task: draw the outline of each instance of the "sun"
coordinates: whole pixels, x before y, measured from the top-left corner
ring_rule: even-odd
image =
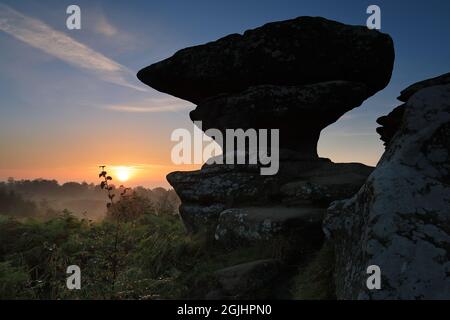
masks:
[[[115,174],[118,180],[122,182],[125,182],[129,180],[131,176],[131,171],[132,171],[130,167],[121,166],[115,168]]]

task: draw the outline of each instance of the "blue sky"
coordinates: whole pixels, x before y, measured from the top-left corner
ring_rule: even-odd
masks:
[[[319,155],[341,162],[360,162],[375,165],[384,148],[375,132],[376,118],[387,113],[399,103],[395,99],[403,88],[414,82],[450,71],[450,1],[243,1],[12,1],[0,0],[0,123],[0,180],[13,176],[20,178],[56,178],[63,180],[96,180],[93,172],[99,162],[114,165],[138,165],[147,171],[133,183],[149,185],[165,185],[164,173],[187,168],[174,168],[170,162],[170,134],[174,128],[192,128],[188,113],[193,107],[190,103],[159,93],[140,84],[134,75],[139,69],[171,55],[179,49],[213,40],[231,33],[239,33],[271,21],[288,19],[303,15],[320,16],[350,24],[364,25],[367,18],[366,7],[372,3],[381,7],[382,32],[390,34],[394,41],[396,53],[394,72],[388,87],[323,131],[319,143]],[[67,7],[70,3],[79,5],[82,13],[82,30],[68,30],[65,25]],[[62,43],[48,43],[48,34],[55,32]],[[16,25],[5,27],[1,22],[5,17]]]

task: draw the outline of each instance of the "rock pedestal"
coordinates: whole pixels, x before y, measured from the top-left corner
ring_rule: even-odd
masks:
[[[260,175],[259,165],[205,164],[199,171],[170,173],[167,178],[181,199],[180,215],[190,232],[209,232],[216,240],[236,244],[268,238],[287,229],[305,230],[305,226],[321,235],[321,222],[329,202],[351,196],[358,190],[373,169],[358,163],[337,164],[317,156],[317,143],[322,129],[339,119],[344,113],[360,105],[366,99],[387,85],[390,79],[394,58],[393,42],[388,35],[359,26],[351,26],[317,17],[300,17],[292,20],[270,23],[242,34],[234,34],[209,43],[180,50],[171,57],[139,71],[138,78],[155,89],[195,103],[198,107],[189,114],[193,121],[202,121],[202,130],[214,128],[223,132],[227,129],[279,129],[280,163],[278,174],[267,176]]]

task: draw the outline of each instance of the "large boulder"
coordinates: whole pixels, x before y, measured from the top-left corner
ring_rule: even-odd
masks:
[[[412,87],[422,87],[411,95],[404,106],[404,112],[399,125],[377,167],[357,194],[348,200],[334,202],[328,210],[328,214],[324,222],[324,231],[335,247],[336,255],[336,281],[337,297],[341,299],[450,299],[450,88],[450,84],[423,88],[423,83]],[[381,290],[369,290],[366,285],[367,269],[369,265],[378,265],[381,270]]]
[[[284,86],[299,85],[335,80],[341,80],[365,84],[370,95],[384,88],[388,83],[391,76],[394,58],[393,40],[387,35],[363,26],[352,26],[318,17],[299,17],[295,19],[269,23],[261,27],[238,34],[233,34],[209,43],[180,50],[171,57],[141,70],[137,76],[144,83],[158,90],[192,102],[198,103],[207,98],[223,93],[231,94],[240,92],[252,86],[271,84]]]

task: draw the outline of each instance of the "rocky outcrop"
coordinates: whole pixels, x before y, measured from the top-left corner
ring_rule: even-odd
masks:
[[[377,132],[380,134],[380,138],[384,143],[385,147],[387,145],[399,128],[401,123],[404,112],[405,105],[403,104],[393,109],[393,111],[388,114],[377,119],[377,123],[382,126],[377,128]],[[432,86],[441,85],[450,83],[450,72],[442,75],[432,78],[421,81],[414,84],[401,91],[400,95],[397,99],[403,102],[407,102],[411,96],[420,90]]]
[[[375,121],[382,126],[375,129],[380,136],[380,140],[383,141],[385,146],[387,146],[395,134],[399,129],[403,118],[405,107],[404,103],[391,111],[388,115],[380,117]]]
[[[403,102],[407,102],[411,96],[420,90],[427,87],[446,84],[450,83],[450,73],[448,73],[432,78],[421,81],[414,84],[401,91],[401,95],[397,99]]]
[[[197,107],[190,114],[192,121],[202,121],[202,130],[214,128],[223,133],[228,129],[279,129],[280,160],[278,174],[268,176],[260,175],[260,165],[205,164],[201,170],[189,172],[173,172],[166,177],[181,199],[180,214],[190,232],[205,231],[217,239],[223,239],[231,235],[243,239],[257,239],[252,230],[271,225],[261,233],[261,239],[273,234],[281,226],[300,222],[304,219],[286,219],[292,212],[310,212],[316,222],[321,220],[326,208],[331,201],[348,197],[357,191],[371,171],[370,167],[359,164],[336,164],[317,156],[317,143],[321,130],[338,119],[346,112],[360,105],[363,101],[386,85],[390,79],[394,56],[392,40],[388,35],[363,27],[346,25],[322,18],[301,17],[291,20],[271,23],[239,35],[231,35],[210,43],[181,50],[169,58],[145,68],[138,73],[139,79],[156,89],[196,103]],[[249,230],[249,234],[228,232],[227,228],[235,225],[236,221],[242,221],[244,229]],[[233,150],[225,150],[226,142],[221,145],[226,153],[242,151],[237,147]]]
[[[357,192],[373,168],[357,163],[334,163],[317,155],[317,144],[321,130],[337,120],[346,112],[361,105],[363,101],[386,86],[390,79],[394,58],[393,42],[388,35],[360,26],[351,26],[317,17],[300,17],[295,19],[273,23],[239,34],[230,35],[216,41],[178,51],[171,57],[141,70],[137,75],[140,80],[158,90],[195,103],[198,107],[189,114],[193,122],[201,121],[202,130],[215,129],[220,133],[233,129],[279,129],[279,164],[275,175],[261,175],[262,164],[222,164],[207,162],[200,170],[188,172],[172,172],[166,177],[181,199],[180,214],[190,233],[204,233],[223,247],[234,248],[256,243],[263,246],[269,241],[291,246],[282,252],[295,252],[295,260],[304,258],[319,248],[323,242],[322,220],[331,201],[347,198]],[[255,286],[267,286],[267,279],[272,285],[280,272],[279,261],[255,261],[247,264],[231,267],[216,273],[222,281],[222,289],[211,292],[209,297],[249,297],[248,292],[255,291]],[[245,154],[247,158],[255,154],[255,150],[241,150],[239,146],[230,147],[223,140],[224,159],[228,155]],[[266,146],[270,153],[277,153],[272,142]],[[291,254],[286,253],[283,259],[291,263]],[[216,133],[208,133],[215,139]]]
[[[324,223],[324,232],[334,245],[336,253],[336,281],[337,297],[341,299],[450,299],[450,116],[450,80],[447,75],[415,84],[404,90],[400,98],[406,102],[401,108],[401,112],[393,111],[397,116],[388,115],[385,120],[395,118],[395,121],[382,121],[396,124],[389,129],[389,141],[385,152],[376,168],[357,194],[348,200],[334,202],[330,207]],[[366,285],[367,269],[369,265],[378,265],[381,270],[381,290],[369,290]]]
[[[218,228],[219,218],[226,209],[237,209],[245,207],[263,207],[264,212],[268,206],[272,216],[280,215],[275,224],[271,218],[269,225],[273,226],[287,223],[290,224],[293,220],[282,217],[285,213],[294,211],[301,212],[309,211],[311,216],[316,216],[313,220],[319,225],[329,203],[334,200],[343,199],[352,195],[357,191],[371,172],[372,168],[361,164],[353,163],[336,164],[327,159],[321,159],[308,160],[292,157],[280,157],[280,169],[276,176],[266,176],[260,175],[257,166],[235,165],[204,165],[201,170],[189,172],[174,172],[169,174],[167,179],[177,192],[183,204],[180,208],[180,214],[188,229],[193,232],[205,231],[214,235],[216,239],[223,239],[224,228],[234,228],[233,224],[224,221],[239,221],[239,217],[230,217],[230,211],[222,216],[222,222]],[[249,217],[255,224],[266,224],[266,219],[261,215],[253,214]],[[276,228],[265,230],[265,237],[276,232]],[[247,237],[241,234],[241,240],[255,238],[249,234]],[[316,231],[321,233],[319,226]]]

